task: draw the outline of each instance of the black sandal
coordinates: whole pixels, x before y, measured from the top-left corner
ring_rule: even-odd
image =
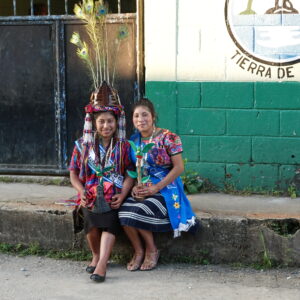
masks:
[[[105,280],[106,274],[103,275],[105,276],[103,276],[96,274],[92,274],[90,277],[90,279],[98,283],[104,282]]]
[[[97,266],[87,266],[86,268],[86,272],[90,274],[91,274],[95,271],[96,267]]]

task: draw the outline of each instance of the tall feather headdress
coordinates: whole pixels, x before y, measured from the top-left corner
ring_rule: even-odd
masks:
[[[74,5],[74,11],[75,15],[86,23],[85,27],[90,43],[81,40],[79,32],[74,32],[71,38],[70,42],[77,46],[77,55],[85,64],[91,76],[94,90],[91,95],[90,100],[90,104],[85,107],[86,114],[83,135],[85,143],[91,143],[93,138],[92,133],[92,113],[100,111],[113,111],[118,117],[118,137],[121,141],[125,139],[125,113],[118,94],[117,90],[113,88],[115,78],[116,64],[121,42],[128,36],[128,32],[127,27],[123,25],[119,27],[113,49],[108,49],[108,36],[106,23],[107,19],[108,9],[103,0],[93,1],[95,0],[82,0],[82,2]],[[109,53],[113,53],[114,59],[110,59]]]

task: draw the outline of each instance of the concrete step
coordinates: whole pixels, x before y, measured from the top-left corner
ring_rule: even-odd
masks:
[[[240,196],[224,194],[209,193],[188,196],[202,226],[195,234],[185,233],[179,238],[173,239],[171,233],[155,234],[157,244],[161,251],[162,258],[170,258],[192,262],[262,264],[264,256],[277,264],[292,266],[300,266],[300,198],[295,199],[254,195],[250,196]],[[67,186],[46,185],[30,183],[0,183],[0,242],[16,244],[21,243],[26,245],[35,242],[45,249],[70,249],[76,247],[86,247],[85,239],[83,233],[77,235],[73,234],[72,208],[57,204],[61,200],[69,199],[75,196],[75,190]],[[126,236],[122,234],[118,237],[114,253],[124,255],[130,255],[131,248]]]

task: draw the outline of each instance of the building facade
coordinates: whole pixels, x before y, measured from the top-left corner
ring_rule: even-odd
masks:
[[[260,191],[285,190],[292,184],[300,162],[300,82],[300,0],[264,0],[211,0],[134,0],[130,1],[110,0],[111,16],[108,22],[112,28],[120,24],[127,24],[130,32],[128,42],[123,48],[126,53],[120,60],[120,77],[116,82],[129,115],[131,105],[143,91],[142,79],[145,75],[145,95],[154,101],[159,114],[159,126],[169,128],[181,136],[184,146],[183,157],[188,159],[187,168],[196,170],[218,188],[248,189]],[[74,30],[82,31],[83,24],[73,16],[72,9],[76,0],[53,0],[27,1],[5,0],[0,2],[0,66],[2,71],[0,77],[0,123],[0,174],[66,174],[74,139],[80,135],[83,119],[83,108],[89,96],[89,80],[76,56],[69,39]]]
[[[145,59],[146,95],[155,102],[159,115],[159,125],[173,130],[179,134],[183,140],[184,150],[183,156],[188,159],[187,168],[196,170],[218,188],[247,189],[258,191],[285,190],[294,182],[295,173],[300,164],[300,82],[300,0],[288,1],[225,0],[221,1],[187,0],[145,0]]]

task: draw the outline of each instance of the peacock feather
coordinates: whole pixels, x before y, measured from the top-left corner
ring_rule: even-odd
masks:
[[[89,43],[82,41],[78,32],[74,32],[70,40],[71,43],[77,46],[77,54],[87,67],[91,76],[93,82],[93,86],[95,91],[99,90],[102,82],[105,81],[113,86],[115,75],[116,62],[120,46],[120,43],[128,37],[128,29],[125,25],[121,25],[117,32],[115,43],[115,49],[108,49],[107,19],[108,9],[103,0],[93,1],[95,0],[82,0],[82,3],[75,4],[74,8],[74,12],[76,16],[85,22],[85,29],[89,38]],[[112,53],[112,62],[109,61],[109,53]],[[112,70],[112,74],[110,74],[110,70]]]

